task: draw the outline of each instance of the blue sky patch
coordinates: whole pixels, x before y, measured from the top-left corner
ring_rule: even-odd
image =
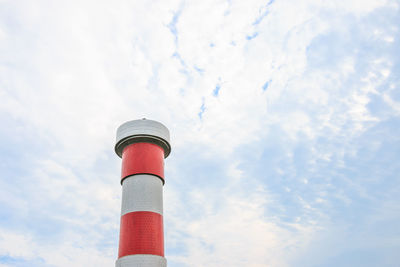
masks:
[[[213,96],[218,96],[219,92],[221,88],[221,87],[218,83],[213,91]]]
[[[204,99],[200,108],[200,110],[198,114],[198,116],[200,119],[201,121],[203,117],[203,114],[205,111],[206,110],[204,101]]]
[[[258,36],[258,32],[256,32],[251,35],[247,35],[246,38],[247,40],[251,40],[257,37]]]
[[[268,88],[271,81],[270,79],[269,81],[265,82],[263,86],[262,87],[263,91],[266,91]]]

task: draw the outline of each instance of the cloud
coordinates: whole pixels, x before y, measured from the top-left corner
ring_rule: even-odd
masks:
[[[183,194],[166,188],[166,198],[170,199],[170,203],[166,205],[166,224],[173,226],[174,231],[169,231],[167,237],[172,251],[182,245],[183,255],[171,255],[169,259],[170,264],[176,266],[203,266],[207,265],[216,266],[224,264],[254,266],[287,266],[287,259],[298,248],[307,244],[314,231],[311,226],[300,223],[282,223],[273,216],[268,210],[270,205],[274,205],[271,195],[260,185],[251,184],[253,193],[241,188],[242,181],[246,179],[245,174],[232,165],[228,167],[230,175],[230,181],[226,181],[221,189],[206,187],[200,189],[196,187],[189,189],[188,202],[191,208],[189,217],[187,207],[179,198]]]
[[[0,11],[0,90],[1,152],[0,208],[0,264],[6,265],[57,266],[111,266],[116,258],[120,200],[119,170],[121,161],[112,153],[116,126],[127,120],[144,117],[159,120],[167,125],[172,135],[172,155],[166,160],[165,223],[167,258],[172,266],[314,266],[329,266],[329,262],[356,263],[350,252],[361,256],[370,254],[369,263],[389,266],[398,260],[395,252],[399,242],[393,236],[397,219],[398,182],[397,141],[399,107],[398,76],[398,4],[394,1],[364,1],[317,3],[313,1],[262,1],[240,2],[230,1],[129,3],[122,0],[112,4],[100,1],[55,3],[3,2]],[[364,244],[369,241],[382,247],[371,254],[374,248]]]

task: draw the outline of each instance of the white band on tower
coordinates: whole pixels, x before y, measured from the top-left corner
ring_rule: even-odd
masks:
[[[153,175],[143,174],[137,174],[129,177],[123,180],[122,189],[122,203],[121,216],[125,215],[126,213],[138,211],[150,211],[158,213],[162,215],[163,213],[163,184],[161,179]]]
[[[130,267],[134,266],[147,267],[165,267],[167,266],[167,262],[165,258],[160,256],[152,255],[146,255],[139,254],[135,255],[125,256],[118,259],[116,263],[116,267]]]

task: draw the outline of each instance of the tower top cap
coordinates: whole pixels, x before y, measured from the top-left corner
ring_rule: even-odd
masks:
[[[171,150],[170,141],[170,136],[169,131],[166,126],[157,121],[145,119],[141,119],[139,120],[134,120],[126,122],[119,126],[117,130],[116,139],[115,151],[118,156],[122,158],[122,152],[124,148],[128,145],[135,143],[144,142],[153,143],[158,145],[164,149],[164,154],[165,158],[169,155]]]

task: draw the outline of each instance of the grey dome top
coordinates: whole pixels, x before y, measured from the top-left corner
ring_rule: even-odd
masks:
[[[170,143],[170,138],[169,131],[164,125],[159,122],[152,120],[143,119],[139,120],[134,120],[126,122],[119,126],[117,130],[115,150],[118,156],[122,157],[122,152],[124,148],[128,145],[133,143],[144,142],[148,142],[156,144],[162,147],[164,150],[165,159],[169,155],[171,150]]]

